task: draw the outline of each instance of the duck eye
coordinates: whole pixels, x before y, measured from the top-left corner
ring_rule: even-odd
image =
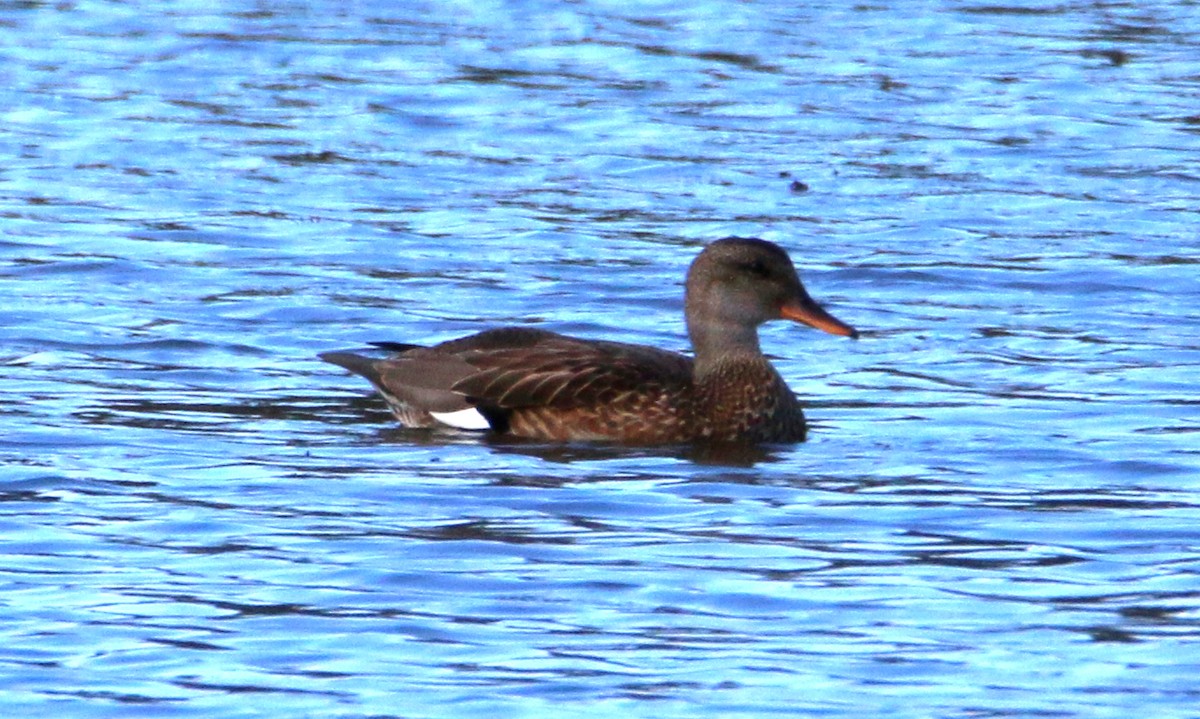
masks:
[[[770,275],[770,271],[764,262],[760,260],[754,260],[744,264],[743,267],[747,272],[757,277],[764,278],[768,277]]]

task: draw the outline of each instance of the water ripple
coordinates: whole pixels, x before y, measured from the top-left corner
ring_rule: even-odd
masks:
[[[943,5],[921,15],[905,7],[788,3],[437,5],[282,3],[242,10],[183,0],[146,13],[124,4],[9,3],[0,10],[8,34],[0,132],[9,160],[0,172],[0,298],[4,306],[0,423],[4,704],[14,715],[380,716],[662,715],[1193,717],[1197,657],[1196,338],[1194,26],[1187,3],[1123,6]],[[315,359],[317,352],[376,341],[435,342],[500,324],[522,324],[683,350],[682,273],[703,243],[728,234],[765,236],[789,248],[813,294],[864,331],[857,344],[773,324],[762,329],[763,346],[805,404],[814,429],[805,445],[727,448],[564,446],[398,428],[367,387]]]

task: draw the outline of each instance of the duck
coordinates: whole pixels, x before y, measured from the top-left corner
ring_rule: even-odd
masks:
[[[805,441],[807,430],[803,409],[792,391],[761,350],[757,328],[767,322],[785,318],[835,335],[857,339],[859,331],[830,314],[808,294],[787,252],[776,243],[756,238],[728,237],[707,244],[690,265],[685,281],[684,306],[687,332],[694,352],[691,356],[646,345],[575,337],[526,326],[503,326],[430,346],[390,342],[371,343],[391,354],[381,359],[349,351],[322,352],[319,358],[368,379],[402,425],[415,428],[447,427],[550,442],[605,441],[640,445],[731,442],[786,443]]]

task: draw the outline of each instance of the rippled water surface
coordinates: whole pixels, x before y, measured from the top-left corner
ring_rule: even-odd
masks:
[[[108,2],[0,2],[0,242],[1,520],[0,703],[12,716],[661,717],[798,715],[836,717],[1195,717],[1200,710],[1200,283],[1200,14],[1195,3],[781,2]],[[680,301],[682,272],[704,242],[730,234],[767,236],[793,253],[813,294],[865,335],[858,343],[782,324],[763,329],[764,344],[814,420],[809,443],[734,456],[688,451],[511,443],[398,429],[363,382],[315,359],[316,353],[381,340],[432,342],[507,322],[685,350]]]

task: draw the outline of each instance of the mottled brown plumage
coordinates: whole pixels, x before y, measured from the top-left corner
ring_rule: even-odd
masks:
[[[397,354],[382,360],[347,352],[326,353],[320,357],[367,378],[380,391],[401,423],[418,428],[446,424],[549,440],[612,440],[634,444],[726,441],[787,442],[805,439],[805,417],[793,393],[759,349],[757,326],[771,319],[789,318],[840,335],[856,337],[858,332],[828,314],[807,295],[786,252],[776,245],[759,239],[727,238],[708,245],[692,264],[686,283],[686,319],[696,358],[647,346],[574,338],[538,329],[515,327],[494,329],[429,347],[380,343]]]

